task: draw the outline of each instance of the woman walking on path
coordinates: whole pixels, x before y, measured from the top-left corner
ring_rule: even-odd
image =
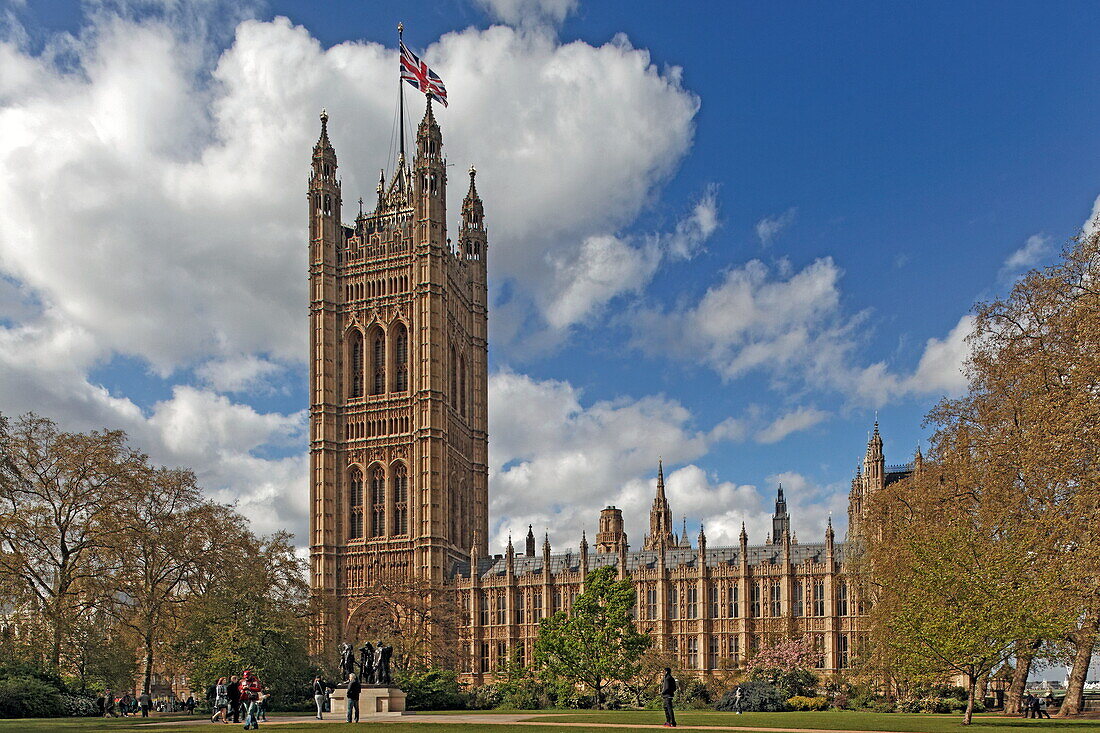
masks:
[[[213,706],[215,711],[211,718],[211,722],[215,722],[220,718],[223,723],[228,724],[228,712],[229,702],[227,682],[226,677],[220,677],[214,687],[214,695]]]

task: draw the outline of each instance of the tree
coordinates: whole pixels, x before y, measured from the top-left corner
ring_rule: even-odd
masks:
[[[939,681],[948,676],[961,676],[967,681],[968,699],[964,722],[970,724],[979,683],[1014,654],[1019,639],[1045,638],[1063,628],[1067,619],[1055,605],[1036,600],[1053,581],[1055,575],[1037,570],[1027,548],[1035,545],[1034,528],[1016,522],[982,500],[981,486],[972,482],[965,460],[958,466],[949,454],[933,470],[924,469],[907,482],[894,483],[871,498],[868,525],[877,528],[864,540],[861,574],[869,580],[873,602],[870,613],[872,640],[894,668],[918,680]]]
[[[285,533],[258,539],[243,526],[225,527],[220,546],[224,553],[217,575],[208,578],[203,592],[192,594],[180,611],[180,630],[174,641],[174,647],[190,679],[206,685],[223,676],[238,674],[245,669],[254,670],[270,691],[277,706],[298,702],[306,696],[312,672],[308,658],[308,620],[309,596],[304,565]]]
[[[222,520],[227,513],[242,519],[228,508],[204,500],[192,472],[180,469],[148,469],[144,473],[141,491],[119,509],[117,520],[126,528],[121,542],[115,548],[117,572],[115,590],[124,601],[114,606],[122,623],[140,640],[143,657],[143,691],[149,693],[157,648],[177,621],[176,614],[190,596],[189,581],[201,573],[205,564],[214,566],[234,561],[220,544],[223,539]]]
[[[63,432],[50,420],[29,413],[17,419],[13,425],[0,424],[0,578],[17,590],[46,626],[45,663],[55,671],[60,669],[63,641],[71,631],[71,624],[90,608],[110,602],[105,598],[106,582],[118,569],[110,564],[110,549],[118,544],[122,529],[115,513],[132,498],[146,458],[127,447],[122,431]]]
[[[781,639],[761,645],[758,651],[747,661],[746,672],[750,678],[770,682],[784,692],[788,698],[799,695],[813,696],[818,681],[812,670],[821,656],[821,652],[814,649],[811,641],[807,638]]]
[[[561,610],[541,621],[535,648],[537,662],[545,673],[552,677],[583,685],[592,690],[598,707],[603,708],[605,690],[610,682],[625,683],[639,673],[639,660],[651,643],[650,637],[635,630],[632,616],[635,600],[635,593],[631,579],[615,580],[615,568],[604,566],[588,574],[583,592],[574,601],[570,615]]]

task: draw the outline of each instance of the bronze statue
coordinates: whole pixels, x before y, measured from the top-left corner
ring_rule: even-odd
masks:
[[[345,642],[341,644],[339,652],[340,658],[340,665],[344,678],[355,671],[355,665],[354,650],[351,644]]]
[[[370,684],[374,673],[375,664],[374,662],[375,652],[374,648],[369,642],[365,642],[360,649],[359,674],[359,678],[363,684]]]

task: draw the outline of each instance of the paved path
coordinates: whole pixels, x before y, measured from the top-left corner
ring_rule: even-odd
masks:
[[[437,715],[405,715],[361,716],[360,723],[454,723],[472,725],[520,725],[536,727],[563,727],[643,730],[650,729],[664,729],[661,724],[574,722],[555,722],[556,714],[519,713],[484,715],[473,714]],[[892,731],[880,731],[749,726],[679,725],[677,729],[712,731],[756,731],[764,733],[899,733]],[[311,723],[344,723],[343,716],[330,714],[320,722],[313,716],[282,716],[274,717],[260,726]],[[154,726],[170,726],[187,725],[201,722],[201,718],[196,720],[176,721],[150,724]]]

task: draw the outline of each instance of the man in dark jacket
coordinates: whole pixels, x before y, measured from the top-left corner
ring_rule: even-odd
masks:
[[[359,699],[361,691],[361,684],[354,673],[348,675],[348,684],[346,694],[346,723],[359,722]],[[354,722],[353,719],[353,711],[354,713]]]
[[[675,718],[673,708],[673,698],[677,688],[677,683],[671,674],[671,668],[665,668],[665,672],[660,684],[660,693],[663,703],[666,722],[663,727],[676,727]]]
[[[239,717],[241,711],[239,686],[240,678],[235,675],[231,677],[227,687],[227,694],[229,705],[229,711],[232,716],[232,723],[240,723]]]

